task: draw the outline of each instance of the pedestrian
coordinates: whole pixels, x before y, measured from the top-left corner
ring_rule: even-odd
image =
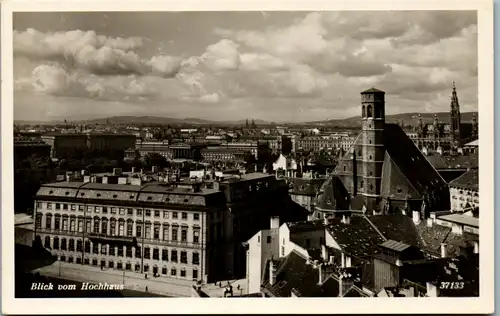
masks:
[[[148,292],[148,286],[145,287],[146,292]]]
[[[145,274],[145,279],[147,279],[147,274]]]

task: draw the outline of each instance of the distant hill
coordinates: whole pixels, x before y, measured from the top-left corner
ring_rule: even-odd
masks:
[[[146,116],[115,116],[113,117],[85,120],[68,120],[68,123],[75,124],[88,124],[86,125],[101,124],[134,125],[134,124],[153,125],[219,125],[245,125],[247,120],[229,121],[214,121],[196,118],[185,118],[181,119],[177,118]],[[281,122],[278,124],[303,124],[312,125],[316,124],[325,125],[333,125],[339,127],[355,127],[360,125],[360,116],[341,119],[333,119],[329,120],[299,123],[287,123]],[[401,113],[386,116],[386,121],[390,123],[402,122],[405,124],[415,124],[419,113]],[[443,122],[449,122],[449,112],[437,112],[437,113],[420,113],[424,122],[429,124],[433,122],[435,114],[437,114],[438,119]],[[52,124],[50,125],[64,124],[64,121],[33,121],[15,120],[13,123],[21,125]],[[477,116],[477,112],[466,112],[461,114],[461,118],[462,122],[471,122],[473,113]],[[254,124],[261,125],[268,125],[271,123],[264,120],[256,119]],[[253,121],[249,118],[249,125]]]
[[[432,124],[434,120],[434,115],[437,115],[438,120],[444,123],[449,122],[449,112],[435,112],[437,113],[404,113],[388,115],[386,117],[386,122],[391,123],[403,123],[406,125],[415,125],[417,121],[419,114],[421,115],[424,124]],[[312,123],[333,125],[341,127],[345,127],[360,126],[360,116],[343,119],[335,119],[323,121],[310,122]],[[468,122],[472,122],[472,117],[474,113],[476,114],[476,118],[478,118],[478,112],[470,112],[461,113],[461,121],[465,123]]]

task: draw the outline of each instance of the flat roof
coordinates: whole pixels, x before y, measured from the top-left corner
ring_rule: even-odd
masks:
[[[451,215],[447,215],[439,216],[438,219],[456,223],[465,225],[479,228],[479,219],[475,217],[470,216],[461,214],[449,214]]]

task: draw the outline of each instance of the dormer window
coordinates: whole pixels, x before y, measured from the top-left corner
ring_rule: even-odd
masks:
[[[148,196],[147,199],[148,200],[152,200],[152,196]]]
[[[96,194],[98,198],[99,197],[102,195],[99,193]]]
[[[55,191],[51,190],[50,189],[49,194],[53,194],[54,192]]]
[[[117,198],[117,197],[116,193],[114,196],[113,194],[113,198]]]
[[[69,192],[67,191],[66,190],[65,195],[69,195]]]

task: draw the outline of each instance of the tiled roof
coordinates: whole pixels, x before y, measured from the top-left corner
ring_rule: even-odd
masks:
[[[426,221],[421,221],[416,227],[423,242],[423,248],[429,250],[434,253],[439,253],[441,245],[444,241],[450,232],[451,228],[439,225],[434,225],[431,227],[427,227]]]
[[[363,216],[353,216],[351,219],[350,224],[341,223],[337,218],[327,228],[338,245],[347,253],[357,257],[365,257],[373,255],[380,252],[379,245],[385,241],[385,240]]]
[[[288,222],[286,223],[291,233],[298,232],[302,232],[318,230],[324,230],[325,228],[324,221],[320,220],[316,220],[314,221],[308,221],[292,222]]]
[[[347,209],[349,204],[348,193],[346,189],[340,179],[336,176],[332,176],[325,181],[321,187],[320,193],[316,199],[316,206],[321,209],[331,210],[340,209]]]
[[[295,251],[292,251],[277,268],[276,275],[276,279],[273,285],[269,284],[268,279],[266,281],[264,285],[271,293],[278,297],[290,297],[293,288],[301,294],[301,296],[317,296],[317,284],[319,277],[319,272],[310,265],[307,264],[307,260]]]
[[[291,193],[296,194],[315,196],[318,192],[322,184],[324,183],[325,179],[314,179],[294,178],[283,178],[288,183],[290,187]]]
[[[377,89],[373,87],[369,89],[362,92],[360,93],[362,94],[377,93],[385,93],[384,91]]]
[[[465,155],[456,155],[452,156],[448,155],[436,155],[436,154],[425,156],[428,161],[433,165],[435,169],[453,169],[472,168],[476,168],[479,162],[478,159],[478,153],[476,152],[471,154]]]
[[[410,217],[402,215],[376,215],[374,216],[366,216],[376,227],[379,231],[385,238],[395,240],[393,241],[402,242],[408,245],[415,246],[421,246],[421,239],[413,221]]]
[[[422,195],[427,189],[431,189],[435,187],[442,187],[446,185],[445,181],[442,178],[432,166],[412,141],[397,124],[386,124],[384,131],[384,144],[387,152],[398,167],[407,179],[418,192]]]
[[[447,252],[449,256],[458,256],[461,252],[461,248],[471,247],[473,246],[473,242],[478,241],[478,235],[466,232],[462,234],[453,233],[451,228],[435,224],[431,227],[427,227],[425,221],[416,226],[424,243],[423,248],[428,251],[436,255],[440,255],[440,248],[442,243],[446,244]]]
[[[465,173],[461,176],[454,180],[450,182],[449,186],[451,187],[455,187],[469,190],[473,190],[478,191],[479,189],[478,173],[479,173],[478,169],[471,169]]]

